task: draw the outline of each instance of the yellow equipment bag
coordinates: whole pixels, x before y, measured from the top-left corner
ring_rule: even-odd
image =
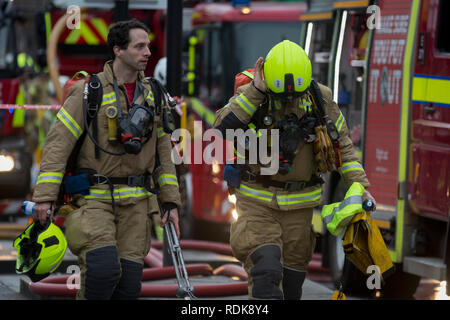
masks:
[[[378,265],[382,279],[383,280],[396,270],[390,258],[387,247],[377,226],[373,220],[367,212],[363,211],[354,216],[346,230],[343,239],[343,249],[348,259],[362,272],[366,274],[368,267],[372,265]]]

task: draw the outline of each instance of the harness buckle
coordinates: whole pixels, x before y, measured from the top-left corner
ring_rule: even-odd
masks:
[[[304,189],[306,186],[306,182],[304,181],[287,181],[285,184],[284,190],[289,191],[298,191]]]
[[[94,185],[99,184],[97,185],[107,184],[109,181],[108,177],[107,177],[103,175],[98,174],[95,174],[91,175],[91,183]]]
[[[130,186],[135,187],[145,186],[145,177],[144,175],[140,175],[138,176],[128,176],[128,183],[126,183]]]
[[[246,170],[245,173],[247,176],[245,180],[248,182],[253,183],[257,182],[257,179],[258,175],[248,170]]]

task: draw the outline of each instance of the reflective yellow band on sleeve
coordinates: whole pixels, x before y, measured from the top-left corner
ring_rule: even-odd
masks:
[[[163,174],[159,176],[157,180],[160,187],[161,187],[167,184],[172,185],[179,186],[177,178],[175,175],[167,174]]]
[[[237,96],[235,100],[238,104],[245,112],[251,116],[256,112],[256,107],[246,98],[244,94],[239,94],[241,95]]]
[[[355,161],[351,161],[353,162],[344,162],[342,166],[338,169],[340,174],[342,175],[343,174],[352,171],[364,171],[363,167],[362,166],[359,162]]]
[[[63,177],[64,174],[63,173],[55,172],[46,172],[39,174],[36,181],[36,185],[40,184],[41,183],[52,183],[61,184]]]
[[[81,135],[83,131],[76,121],[72,118],[66,110],[62,107],[58,113],[57,112],[57,117],[66,127],[74,136],[77,140]]]

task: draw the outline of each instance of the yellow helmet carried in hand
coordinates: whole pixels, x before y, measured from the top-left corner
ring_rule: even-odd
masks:
[[[14,241],[14,246],[17,250],[16,273],[20,274],[24,274],[30,277],[33,282],[39,281],[46,277],[57,269],[61,263],[67,247],[67,242],[63,233],[60,228],[47,219],[46,223],[42,225],[38,222],[34,222],[27,227],[24,232],[17,237]]]
[[[279,98],[293,98],[301,96],[308,88],[311,82],[312,71],[311,70],[311,63],[309,58],[305,51],[297,44],[288,40],[284,40],[273,47],[269,52],[266,57],[264,65],[264,75],[266,83],[270,93]]]

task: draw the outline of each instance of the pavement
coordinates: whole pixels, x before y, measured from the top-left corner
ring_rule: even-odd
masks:
[[[68,299],[61,297],[48,297],[32,293],[29,288],[30,279],[26,276],[15,274],[15,269],[16,251],[12,245],[13,240],[0,240],[0,300],[32,300],[49,299],[53,300],[64,299]],[[208,263],[214,268],[224,264],[240,264],[235,258],[228,256],[211,252],[207,252],[196,250],[183,250],[184,259],[186,264],[203,263]],[[302,300],[330,300],[333,292],[331,289],[319,283],[306,279],[303,288],[303,295]],[[190,277],[190,281],[194,286],[198,284],[209,284],[232,283],[240,280],[223,275],[212,275],[210,276],[194,276]],[[68,267],[72,265],[77,265],[76,257],[68,249],[61,265],[55,273],[55,275],[64,275]],[[199,298],[199,300],[206,299],[235,300],[248,300],[247,294],[208,298]],[[160,284],[176,284],[176,279],[155,280],[143,283]],[[169,298],[144,298],[143,299],[157,300],[161,299],[165,300]]]

